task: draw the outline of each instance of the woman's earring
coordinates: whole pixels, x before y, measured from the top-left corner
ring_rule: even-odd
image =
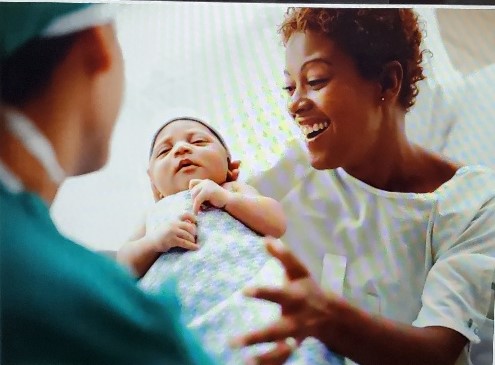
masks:
[[[382,102],[385,101],[385,97],[382,96],[381,99]]]

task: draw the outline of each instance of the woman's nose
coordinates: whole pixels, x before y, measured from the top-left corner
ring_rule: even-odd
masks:
[[[303,113],[311,108],[311,100],[308,99],[307,96],[303,95],[302,94],[298,92],[294,92],[294,93],[289,100],[287,105],[288,111],[294,118],[298,115],[303,114]]]

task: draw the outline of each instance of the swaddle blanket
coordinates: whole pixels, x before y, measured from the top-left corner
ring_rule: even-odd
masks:
[[[197,219],[197,239],[200,249],[196,251],[191,251],[175,248],[160,256],[140,282],[142,289],[159,293],[161,285],[170,277],[175,277],[185,322],[198,334],[206,349],[220,360],[220,364],[241,364],[247,356],[268,349],[272,344],[259,345],[244,349],[236,350],[229,349],[228,342],[232,337],[266,326],[280,317],[279,305],[244,297],[241,292],[244,287],[254,285],[281,285],[283,278],[283,270],[280,264],[267,253],[260,236],[223,210],[214,208],[209,208],[199,213]],[[146,226],[147,232],[177,219],[184,213],[192,210],[192,199],[188,190],[165,198],[156,203],[147,218]],[[342,360],[330,352],[317,340],[308,338],[293,355],[288,364],[326,365],[343,364]]]

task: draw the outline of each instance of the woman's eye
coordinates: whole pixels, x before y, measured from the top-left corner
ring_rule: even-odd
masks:
[[[284,89],[283,90],[287,92],[288,94],[292,94],[294,91],[295,87],[293,86],[286,86],[282,88]]]
[[[312,87],[321,87],[329,80],[325,79],[314,79],[316,80],[312,80],[308,81],[308,84]]]

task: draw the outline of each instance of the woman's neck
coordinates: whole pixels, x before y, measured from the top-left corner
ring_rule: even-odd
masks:
[[[343,166],[344,170],[352,176],[369,185],[381,190],[393,192],[406,192],[423,193],[432,192],[452,177],[459,166],[409,141],[406,136],[403,119],[401,124],[396,120],[384,125],[384,130],[368,151],[366,156],[361,156],[360,163],[353,166]]]

